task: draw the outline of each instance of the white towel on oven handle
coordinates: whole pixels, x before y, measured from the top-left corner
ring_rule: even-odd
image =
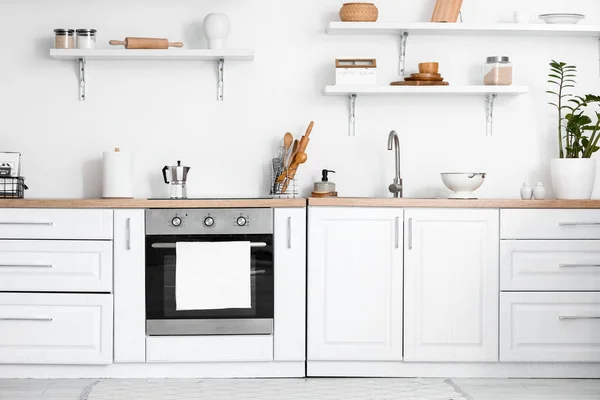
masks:
[[[199,310],[241,308],[251,308],[251,249],[250,242],[236,241],[238,242],[176,242],[176,274],[175,278],[176,310]]]

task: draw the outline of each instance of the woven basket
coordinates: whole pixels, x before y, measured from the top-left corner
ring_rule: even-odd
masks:
[[[340,10],[339,14],[341,21],[346,22],[373,22],[377,21],[378,17],[378,10],[376,6],[372,3],[345,3]]]

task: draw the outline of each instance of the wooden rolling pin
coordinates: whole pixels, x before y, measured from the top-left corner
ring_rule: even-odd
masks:
[[[145,38],[127,37],[124,41],[114,40],[109,41],[110,45],[123,45],[127,49],[167,49],[170,47],[183,47],[183,42],[169,42],[168,39],[160,38]]]

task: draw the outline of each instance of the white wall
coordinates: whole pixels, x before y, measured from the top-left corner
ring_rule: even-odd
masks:
[[[323,168],[334,169],[340,196],[387,196],[387,185],[393,177],[393,153],[386,150],[387,133],[393,128],[400,133],[405,196],[448,195],[438,175],[441,171],[468,170],[488,172],[488,179],[478,193],[483,197],[517,197],[522,182],[543,180],[549,187],[548,160],[556,154],[553,110],[545,104],[547,62],[552,58],[576,64],[579,68],[579,91],[600,93],[598,40],[590,38],[410,37],[407,58],[410,71],[421,61],[440,61],[442,74],[454,85],[480,83],[482,64],[487,55],[509,55],[515,62],[516,84],[531,85],[531,95],[497,100],[494,137],[485,137],[484,98],[420,97],[358,98],[358,137],[348,137],[347,99],[320,95],[324,85],[333,83],[334,57],[346,56],[377,57],[380,85],[397,79],[398,39],[392,36],[350,37],[325,35],[326,22],[335,18],[342,1],[336,0],[52,0],[0,0],[0,30],[3,38],[0,68],[0,150],[23,152],[23,172],[30,187],[27,197],[100,197],[100,161],[102,152],[116,146],[136,152],[136,197],[163,196],[168,193],[160,174],[162,166],[180,160],[190,166],[189,195],[204,197],[266,196],[267,192],[268,166],[281,136],[288,130],[300,137],[311,118],[316,122],[308,150],[309,161],[299,171],[305,196]],[[54,61],[47,53],[53,42],[53,28],[98,28],[100,47],[108,47],[108,40],[132,36],[166,37],[184,42],[189,49],[206,47],[200,23],[208,12],[227,12],[233,25],[228,47],[256,49],[255,62],[227,64],[225,102],[216,102],[216,72],[213,63],[149,62],[88,62],[88,101],[79,103],[75,63]],[[513,10],[526,8],[534,12],[576,11],[588,15],[587,23],[600,23],[599,0],[506,0],[499,2],[466,0],[462,11],[467,22],[509,21]],[[379,0],[380,21],[428,21],[435,0]]]

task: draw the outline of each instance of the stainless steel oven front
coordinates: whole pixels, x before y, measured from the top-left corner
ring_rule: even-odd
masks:
[[[274,301],[274,279],[273,210],[268,208],[257,209],[151,209],[146,211],[146,332],[151,336],[195,335],[271,335],[273,331]],[[238,309],[194,310],[177,310],[175,294],[176,255],[175,247],[177,242],[216,242],[247,241],[251,243],[251,308]]]

